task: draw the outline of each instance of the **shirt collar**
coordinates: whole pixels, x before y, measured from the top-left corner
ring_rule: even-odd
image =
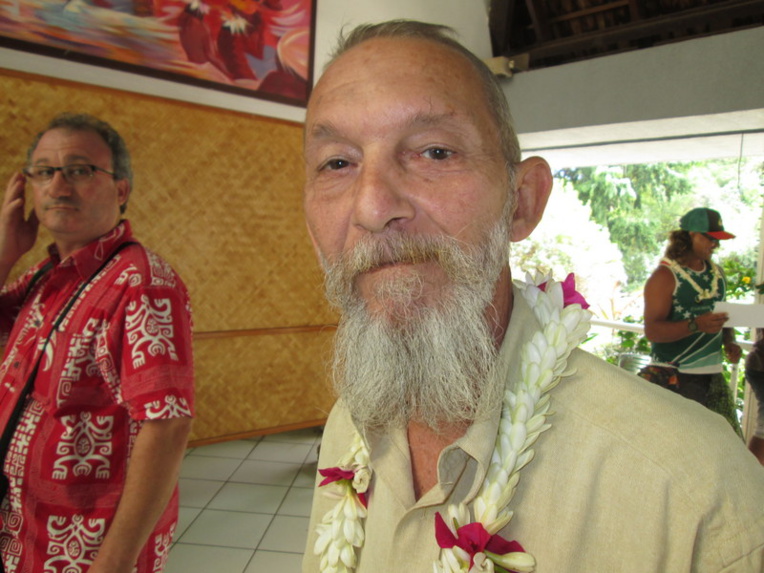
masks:
[[[541,327],[519,288],[513,287],[513,306],[508,329],[499,351],[496,365],[498,378],[504,381],[504,388],[514,388],[521,375],[520,365],[522,347]],[[473,484],[467,497],[467,501],[471,500],[478,492],[490,464],[498,432],[502,409],[498,409],[487,418],[473,423],[464,435],[446,449],[459,448],[476,461],[479,467]]]
[[[54,243],[47,248],[51,259],[56,265],[68,266],[72,264],[83,280],[87,280],[111,255],[115,249],[125,242],[133,239],[131,227],[128,220],[122,220],[115,228],[78,250],[62,261]]]

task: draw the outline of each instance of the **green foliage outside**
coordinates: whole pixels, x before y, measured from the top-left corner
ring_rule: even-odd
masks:
[[[607,346],[603,349],[604,358],[612,364],[619,365],[619,360],[622,355],[627,354],[632,354],[649,355],[650,351],[650,343],[644,335],[639,333],[625,330],[619,330],[615,332],[612,344]],[[627,316],[622,319],[623,322],[638,324],[642,322],[642,317]]]
[[[632,165],[563,169],[556,173],[557,178],[570,182],[575,189],[581,202],[591,208],[591,216],[594,221],[608,229],[611,240],[620,249],[627,278],[625,288],[630,290],[641,287],[648,275],[650,264],[658,255],[665,244],[666,230],[672,228],[685,209],[686,201],[677,201],[693,192],[687,173],[696,164],[688,163],[680,164],[663,163],[647,165]]]
[[[739,258],[734,256],[723,259],[720,263],[727,279],[726,301],[740,301],[750,303],[754,294],[756,273],[755,264],[755,257],[752,262],[749,254],[747,263],[745,258]],[[738,364],[735,402],[739,411],[742,413],[745,391],[745,381],[743,360]],[[725,360],[723,364],[723,372],[728,384],[733,371],[732,365]],[[736,329],[736,341],[751,339],[751,331],[747,330],[743,331]]]
[[[725,257],[719,261],[725,275],[727,283],[726,298],[729,301],[739,301],[752,302],[756,277],[756,253],[750,252],[739,255],[733,255]]]
[[[611,242],[616,245],[622,254],[626,280],[623,288],[627,293],[640,290],[666,245],[669,232],[677,227],[680,216],[695,206],[707,206],[718,209],[728,220],[727,228],[732,228],[731,222],[746,212],[760,213],[761,186],[764,179],[764,164],[757,160],[730,159],[703,162],[667,163],[562,169],[555,174],[556,178],[573,186],[581,202],[591,209],[591,219],[608,230]],[[749,226],[753,223],[746,219],[745,226]]]

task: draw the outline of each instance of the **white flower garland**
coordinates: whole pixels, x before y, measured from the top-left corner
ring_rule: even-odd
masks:
[[[371,479],[371,472],[369,468],[369,452],[361,436],[356,433],[349,452],[340,462],[338,467],[354,471],[353,481],[345,480],[334,482],[334,488],[323,491],[325,495],[340,500],[333,508],[325,514],[321,522],[316,526],[317,538],[314,548],[314,553],[321,556],[320,563],[320,570],[325,573],[353,573],[356,563],[356,547],[360,549],[363,545],[365,537],[363,526],[367,513],[366,508],[358,494],[365,494]]]
[[[679,263],[672,259],[665,258],[663,259],[674,272],[679,275],[689,283],[698,294],[696,297],[696,302],[701,302],[707,300],[715,299],[719,292],[719,285],[722,281],[722,276],[718,266],[710,260],[707,264],[711,266],[713,273],[713,288],[710,290],[701,288],[689,273]]]
[[[583,341],[589,328],[590,313],[577,304],[566,305],[562,284],[537,274],[534,280],[529,275],[526,282],[515,282],[542,326],[523,347],[521,353],[521,379],[513,389],[506,389],[496,443],[486,478],[473,504],[472,512],[464,503],[448,505],[445,521],[452,533],[457,536],[458,527],[479,521],[490,535],[496,534],[510,522],[514,512],[508,508],[519,480],[519,471],[534,458],[533,446],[540,434],[552,426],[546,421],[550,406],[549,391],[557,385],[562,377],[573,373],[565,369],[570,352]],[[318,535],[314,548],[315,554],[320,555],[320,569],[322,573],[353,573],[357,562],[356,549],[361,550],[364,540],[363,522],[366,517],[366,509],[358,494],[365,494],[371,477],[368,449],[360,436],[356,434],[350,452],[340,461],[339,468],[354,471],[354,480],[338,480],[333,490],[324,493],[340,500],[326,515],[316,529]],[[535,568],[535,559],[527,552],[515,552],[499,555],[480,553],[471,555],[459,547],[442,548],[439,561],[433,564],[434,573],[489,572],[508,570],[531,573]],[[538,288],[546,282],[545,290]]]

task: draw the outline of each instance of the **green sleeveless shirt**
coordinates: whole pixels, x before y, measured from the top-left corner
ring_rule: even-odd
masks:
[[[682,321],[712,311],[716,302],[725,300],[726,283],[720,268],[714,262],[707,262],[703,271],[695,271],[686,267],[681,267],[704,293],[698,293],[698,288],[674,269],[667,259],[663,259],[661,263],[674,273],[676,284],[673,295],[671,311],[668,317],[668,321]],[[721,372],[722,356],[722,333],[710,334],[698,332],[689,336],[673,342],[663,343],[652,343],[651,358],[653,364],[670,365],[677,367],[680,371],[690,373],[712,373]],[[718,283],[717,292],[713,294],[715,283]]]

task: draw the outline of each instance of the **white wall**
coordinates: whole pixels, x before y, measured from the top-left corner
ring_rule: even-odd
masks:
[[[326,60],[326,56],[333,48],[339,31],[345,27],[351,28],[359,24],[401,18],[420,20],[450,26],[458,32],[460,41],[481,58],[492,57],[488,25],[488,5],[491,0],[485,0],[482,4],[473,0],[358,0],[354,2],[346,0],[318,0],[318,9],[316,51],[316,77],[320,72]]]
[[[676,159],[710,156],[738,156],[743,132],[744,155],[764,155],[764,51],[764,26],[518,74],[504,83],[524,150],[551,158],[560,165],[577,156],[570,164],[584,165],[588,162],[656,161],[673,154]],[[570,151],[563,148],[597,143],[593,148]],[[694,138],[678,144],[676,138],[688,135]],[[649,140],[649,145],[639,146],[639,140]]]

